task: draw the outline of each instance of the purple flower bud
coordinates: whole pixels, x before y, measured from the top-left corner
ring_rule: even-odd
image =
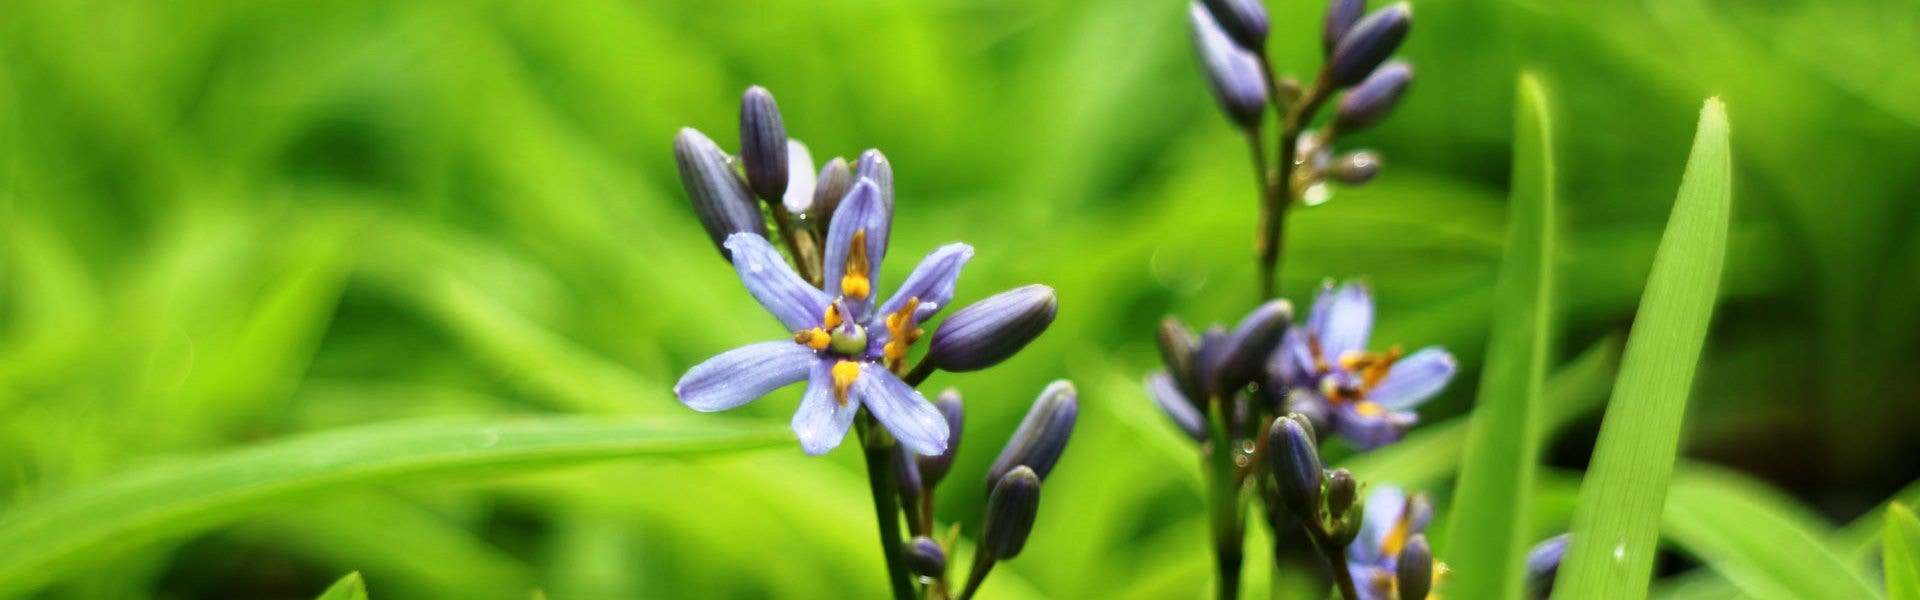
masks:
[[[894,469],[896,489],[904,506],[912,506],[917,504],[924,488],[922,476],[912,451],[907,449],[904,445],[896,445],[893,454],[892,465]]]
[[[752,86],[743,94],[740,115],[741,157],[750,187],[761,198],[771,202],[780,202],[786,190],[789,178],[788,139],[781,114],[772,95],[764,87]]]
[[[1261,0],[1203,0],[1206,7],[1219,24],[1239,46],[1251,52],[1258,53],[1262,51],[1269,31],[1269,19],[1266,9]]]
[[[1362,150],[1346,154],[1336,159],[1329,169],[1329,173],[1332,178],[1344,184],[1356,186],[1366,184],[1376,175],[1382,166],[1382,161],[1376,152]]]
[[[1217,389],[1225,392],[1240,389],[1251,383],[1278,344],[1293,316],[1291,303],[1283,299],[1266,302],[1243,318],[1226,338],[1220,352],[1220,364],[1215,375]]]
[[[1021,465],[1008,472],[993,485],[988,499],[981,547],[993,561],[1015,558],[1023,548],[1032,528],[1037,513],[1040,490],[1040,478],[1029,468]]]
[[[1323,29],[1323,49],[1330,56],[1341,39],[1362,16],[1365,9],[1365,0],[1331,0],[1325,19]]]
[[[1242,127],[1251,128],[1258,125],[1268,99],[1266,82],[1258,58],[1236,44],[1216,20],[1198,0],[1190,2],[1190,22],[1196,50],[1216,100],[1227,115]]]
[[[1161,321],[1158,333],[1158,346],[1169,375],[1177,389],[1193,407],[1205,410],[1206,390],[1198,378],[1196,363],[1196,353],[1199,342],[1190,328],[1176,316],[1168,315]]]
[[[949,431],[947,448],[940,454],[932,456],[920,456],[916,457],[919,474],[926,489],[932,489],[943,479],[950,469],[962,437],[964,419],[961,394],[956,390],[949,388],[940,394],[934,403],[945,421]]]
[[[1346,92],[1338,105],[1335,118],[1336,128],[1343,133],[1351,133],[1363,130],[1375,124],[1391,113],[1408,87],[1413,74],[1410,65],[1401,61],[1390,61],[1376,70],[1359,84]]]
[[[1223,391],[1216,387],[1220,365],[1227,339],[1227,333],[1224,328],[1218,325],[1211,325],[1202,335],[1195,351],[1195,374],[1202,392],[1196,401],[1203,411],[1207,410],[1208,398],[1219,394]]]
[[[930,360],[944,370],[955,372],[978,370],[992,366],[1010,357],[1040,335],[1053,322],[1057,309],[1057,299],[1053,289],[1044,285],[1034,284],[1000,293],[963,308],[947,317],[933,334],[925,360]]]
[[[868,149],[860,155],[853,173],[856,179],[863,178],[872,180],[879,189],[882,202],[888,213],[892,213],[894,206],[894,173],[890,162],[878,149]]]
[[[908,570],[918,576],[930,578],[938,578],[944,575],[946,570],[946,556],[939,543],[927,536],[916,536],[904,545],[903,552]]]
[[[1431,548],[1424,534],[1415,534],[1407,539],[1398,559],[1395,573],[1400,598],[1411,599],[1426,599],[1432,589],[1434,570],[1434,560]]]
[[[1155,372],[1147,377],[1146,386],[1149,393],[1169,418],[1185,433],[1196,442],[1204,442],[1208,436],[1205,418],[1182,391],[1167,372]]]
[[[1558,569],[1564,556],[1569,540],[1569,534],[1562,534],[1541,542],[1531,549],[1526,560],[1525,576],[1526,580],[1526,597],[1532,600],[1545,600],[1549,598],[1556,579]]]
[[[767,232],[764,218],[746,186],[732,167],[728,158],[708,137],[691,128],[682,128],[674,140],[674,153],[681,181],[699,219],[717,248],[730,260],[730,252],[723,246],[727,237],[735,233],[753,233],[765,236]]]
[[[1297,519],[1312,519],[1318,513],[1321,501],[1323,474],[1321,461],[1311,433],[1303,426],[1304,420],[1284,418],[1276,419],[1269,430],[1267,444],[1270,467],[1283,504]]]
[[[843,199],[853,186],[854,180],[845,158],[835,157],[824,165],[817,178],[810,214],[816,229],[823,238],[828,230],[831,218]]]
[[[1369,14],[1353,25],[1337,44],[1328,61],[1326,75],[1334,86],[1344,88],[1359,83],[1397,49],[1409,31],[1412,10],[1406,2],[1400,2]]]
[[[1055,380],[1044,389],[989,470],[987,481],[989,490],[1008,473],[1018,467],[1029,467],[1041,478],[1046,477],[1055,466],[1070,439],[1077,417],[1077,390],[1068,380]]]
[[[1327,478],[1327,502],[1330,514],[1343,515],[1352,509],[1358,498],[1358,483],[1349,471],[1342,467],[1333,471]]]

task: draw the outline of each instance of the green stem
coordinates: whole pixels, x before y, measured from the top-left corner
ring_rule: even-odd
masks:
[[[1243,559],[1242,550],[1244,532],[1239,507],[1238,477],[1233,456],[1235,450],[1227,432],[1225,412],[1222,400],[1216,396],[1210,400],[1208,462],[1211,528],[1214,543],[1219,580],[1218,597],[1224,600],[1237,598]]]
[[[970,600],[988,575],[995,563],[984,547],[977,546],[975,550],[975,558],[966,585],[958,598],[962,600]]]
[[[1263,299],[1275,297],[1279,291],[1277,283],[1281,266],[1285,219],[1288,211],[1297,202],[1295,184],[1298,141],[1301,132],[1328,97],[1328,87],[1323,73],[1305,92],[1299,103],[1283,112],[1279,129],[1277,176],[1271,187],[1276,191],[1268,195],[1269,201],[1263,211],[1259,255]]]
[[[780,199],[776,198],[767,202],[781,237],[788,249],[799,273],[805,279],[816,286],[822,285],[823,275],[820,262],[820,257],[810,231],[794,229],[791,215]]]
[[[1317,522],[1303,521],[1303,526],[1316,549],[1327,562],[1336,586],[1345,600],[1360,600],[1348,565],[1343,547],[1337,548],[1331,543],[1330,534]]]
[[[876,430],[870,414],[863,409],[857,418],[857,432],[863,444],[869,480],[889,582],[895,600],[914,600],[914,594],[902,552],[902,539],[900,533],[900,513],[892,462],[894,441],[885,432]]]

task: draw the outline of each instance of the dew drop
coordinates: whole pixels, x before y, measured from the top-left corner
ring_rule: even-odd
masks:
[[[1617,544],[1613,552],[1613,556],[1616,562],[1624,562],[1626,555],[1626,542],[1623,538]]]
[[[1317,206],[1326,202],[1331,198],[1331,189],[1325,182],[1316,183],[1306,189],[1301,197],[1306,206]]]

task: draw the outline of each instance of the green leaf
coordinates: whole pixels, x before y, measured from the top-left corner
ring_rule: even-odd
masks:
[[[338,580],[319,596],[316,600],[367,600],[368,596],[363,579],[358,571],[350,573]]]
[[[1451,508],[1452,514],[1446,547],[1462,550],[1446,555],[1456,576],[1448,582],[1449,594],[1467,598],[1519,598],[1522,592],[1525,554],[1531,542],[1527,528],[1540,445],[1545,382],[1552,355],[1553,301],[1553,257],[1555,250],[1555,172],[1551,118],[1542,84],[1532,74],[1522,74],[1518,83],[1512,192],[1505,255],[1494,290],[1494,314],[1487,356]]]
[[[385,483],[464,474],[496,474],[619,458],[689,455],[760,448],[787,442],[792,435],[781,424],[708,417],[680,419],[619,419],[559,417],[489,423],[433,421],[380,424],[312,434],[128,474],[35,501],[0,520],[0,597],[19,595],[66,576],[122,550],[215,527],[252,512],[309,496]]]
[[[1889,600],[1920,600],[1920,522],[1906,506],[1895,502],[1887,510],[1885,531],[1883,543],[1883,567]]]
[[[1623,356],[1621,371],[1605,415],[1571,528],[1572,540],[1555,591],[1560,598],[1643,599],[1648,591],[1661,511],[1674,465],[1687,398],[1711,317],[1723,265],[1731,202],[1731,175],[1727,120],[1722,103],[1710,98],[1703,109],[1690,158]]]
[[[1731,580],[1743,592],[1757,598],[1831,598],[1839,600],[1877,597],[1877,592],[1826,542],[1832,535],[1832,526],[1788,496],[1741,474],[1719,468],[1693,464],[1678,469],[1665,504],[1662,529],[1678,547],[1702,560],[1710,568]]]

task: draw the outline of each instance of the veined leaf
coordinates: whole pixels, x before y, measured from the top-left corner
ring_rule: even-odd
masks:
[[[1809,510],[1770,487],[1739,474],[1719,468],[1695,464],[1683,467],[1677,472],[1665,504],[1662,529],[1682,549],[1694,555],[1738,586],[1742,592],[1758,598],[1832,598],[1838,600],[1872,598],[1878,594],[1828,543],[1833,528]]]
[[[0,518],[0,597],[20,596],[118,551],[215,527],[254,511],[311,494],[344,490],[389,482],[474,473],[500,473],[618,458],[686,455],[761,448],[789,441],[791,434],[781,424],[712,418],[615,420],[563,417],[489,423],[432,421],[372,425],[314,434],[132,473],[34,502]]]
[[[1712,313],[1723,266],[1731,203],[1731,173],[1727,123],[1724,106],[1715,98],[1704,105],[1686,170],[1623,356],[1621,371],[1609,404],[1571,526],[1572,539],[1554,591],[1559,598],[1644,599],[1648,590],[1661,513],[1674,465],[1687,399]]]
[[[1920,520],[1904,505],[1896,503],[1888,507],[1883,544],[1883,565],[1889,600],[1920,600]]]
[[[1552,357],[1553,301],[1553,257],[1555,250],[1556,208],[1552,124],[1544,88],[1535,76],[1523,73],[1517,89],[1514,160],[1506,251],[1494,291],[1494,316],[1478,400],[1474,408],[1451,511],[1446,547],[1461,550],[1446,554],[1456,576],[1447,583],[1450,594],[1468,598],[1517,598],[1521,597],[1531,501],[1541,437],[1546,376]]]
[[[368,596],[362,576],[359,572],[352,572],[338,580],[320,595],[316,600],[367,600]]]

